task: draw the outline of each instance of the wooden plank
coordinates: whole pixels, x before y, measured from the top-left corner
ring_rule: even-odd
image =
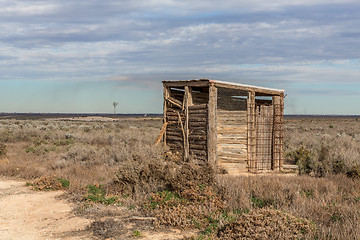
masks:
[[[240,163],[220,163],[219,166],[226,170],[229,175],[237,175],[248,171],[248,166],[245,161]]]
[[[202,109],[198,110],[197,109],[195,110],[190,110],[189,108],[189,113],[192,114],[206,114],[207,115],[208,114],[207,110],[200,110]]]
[[[198,110],[207,110],[207,105],[209,104],[199,104],[195,105],[189,106],[189,111]]]
[[[190,144],[190,149],[201,150],[206,150],[206,145],[198,144]]]
[[[219,127],[223,126],[226,127],[232,127],[236,128],[237,127],[246,127],[244,128],[248,127],[246,125],[246,119],[244,119],[244,120],[240,122],[235,120],[221,120],[217,121]]]
[[[218,162],[218,164],[229,163],[241,163],[246,164],[246,157],[244,158],[228,157],[222,156],[220,157],[219,155],[218,159],[219,157]]]
[[[180,108],[181,110],[182,108],[182,103],[178,100],[169,96],[166,100],[170,103]]]
[[[255,172],[256,170],[256,152],[255,143],[256,145],[255,134],[255,91],[250,91],[249,93],[247,105],[248,117],[248,145],[248,149],[247,147],[248,153],[248,164],[249,170]]]
[[[208,125],[207,123],[208,128],[207,143],[208,155],[208,159],[209,163],[215,165],[217,160],[217,136],[216,121],[217,101],[217,89],[214,85],[210,85],[209,88],[209,93],[208,114]]]
[[[280,98],[280,107],[279,111],[280,117],[280,124],[279,128],[280,134],[279,145],[279,170],[282,170],[284,165],[283,148],[283,132],[284,134],[283,128],[283,124],[284,106],[284,93],[279,96]]]
[[[167,140],[180,141],[180,143],[183,139],[181,135],[181,137],[173,135],[167,135]]]
[[[282,148],[283,128],[282,124],[283,124],[282,120],[283,112],[283,96],[274,96],[273,99],[274,118],[273,139],[273,162],[274,170],[279,170],[283,168],[283,157]]]
[[[182,138],[182,134],[181,131],[179,131],[171,129],[172,130],[167,130],[167,134],[170,135],[177,136],[181,136]]]
[[[247,146],[247,138],[237,139],[238,138],[233,139],[225,138],[218,138],[217,140],[218,144],[243,144]]]
[[[242,144],[240,143],[236,144],[232,144],[220,143],[222,144],[218,144],[218,147],[224,150],[227,149],[247,149],[247,144]]]
[[[156,145],[159,144],[159,143],[161,140],[166,130],[166,128],[168,123],[166,122],[165,122],[162,127],[156,141]]]
[[[247,130],[245,129],[237,129],[233,128],[235,129],[217,129],[218,134],[223,135],[239,135],[246,136],[247,132]]]
[[[165,124],[167,120],[166,119],[168,112],[168,108],[166,99],[169,97],[169,91],[167,87],[165,86],[163,86],[163,94],[164,98],[163,107],[163,123]],[[163,139],[165,146],[166,144],[166,127],[165,130]]]
[[[176,109],[170,106],[168,106],[167,110],[168,114],[174,113],[173,114],[175,113],[177,115],[178,112],[182,113],[180,109],[176,108]]]
[[[235,158],[245,160],[247,159],[247,156],[246,151],[241,151],[240,153],[232,152],[222,152],[222,151],[218,153],[218,158],[223,157]]]
[[[196,80],[178,81],[165,81],[161,82],[164,83],[162,84],[168,87],[181,87],[185,86],[198,87],[204,87],[209,86],[209,80],[205,80],[205,79],[203,80]]]
[[[178,117],[179,116],[169,116],[168,114],[167,119],[169,121],[177,121]],[[185,120],[185,116],[181,116],[181,120]]]
[[[184,155],[185,159],[188,159],[189,155],[189,109],[188,111],[189,103],[189,98],[192,98],[188,96],[192,94],[191,93],[188,86],[185,86],[184,104],[185,112],[185,127],[184,132],[185,130],[184,147]]]
[[[186,138],[184,127],[179,113],[178,112],[178,117],[179,123],[181,127],[183,138],[183,144],[184,154],[186,154],[185,146]],[[184,157],[187,158],[187,156]]]
[[[205,134],[201,134],[195,135],[196,134],[191,134],[190,136],[189,134],[189,139],[193,141],[199,140],[203,140],[206,141],[206,136]]]
[[[240,125],[226,124],[218,124],[217,129],[222,130],[220,129],[225,130],[235,130],[246,131],[248,127],[248,126],[244,124]]]
[[[214,81],[215,86],[218,87],[222,87],[226,88],[237,89],[250,92],[267,94],[268,95],[278,95],[284,92],[282,90],[268,89],[254,86],[236,85],[235,85]]]
[[[205,119],[205,123],[207,120],[207,113],[198,113],[200,114],[194,113],[190,113],[189,111],[190,115],[190,119],[193,118],[200,118]]]
[[[227,116],[238,115],[245,115],[246,117],[247,113],[246,111],[238,111],[222,110],[218,109],[217,112],[218,116],[227,115]]]
[[[206,140],[195,140],[191,139],[190,138],[189,143],[190,149],[192,144],[201,145],[205,145],[206,147],[206,142],[207,144]]]
[[[230,115],[218,115],[217,118],[218,120],[223,121],[236,121],[242,123],[246,123],[246,121],[247,115],[236,116]]]
[[[199,127],[203,126],[206,127],[206,123],[204,122],[195,122],[191,121],[190,123],[189,121],[190,128],[193,127],[201,126]]]
[[[195,155],[202,156],[206,156],[207,155],[207,151],[206,150],[202,150],[190,149],[190,154]]]
[[[195,117],[191,116],[189,120],[191,122],[200,122],[204,123],[205,126],[206,124],[206,122],[207,118],[203,117]]]

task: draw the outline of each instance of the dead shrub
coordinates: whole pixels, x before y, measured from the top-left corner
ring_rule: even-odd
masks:
[[[94,237],[95,237],[102,240],[113,238],[118,236],[122,236],[126,234],[128,230],[121,222],[115,221],[111,219],[108,219],[103,221],[99,220],[93,221],[87,228],[87,230],[91,231]]]
[[[70,182],[68,180],[64,179],[54,176],[46,176],[35,180],[31,183],[27,183],[28,186],[32,186],[32,189],[35,190],[43,191],[50,190],[59,190],[66,189],[70,186]]]
[[[313,224],[308,220],[295,217],[293,215],[278,210],[270,209],[257,209],[245,214],[243,214],[237,218],[234,222],[229,223],[220,229],[217,235],[218,239],[230,240],[245,239],[302,239],[314,229]]]
[[[209,227],[209,225],[216,224],[216,226],[211,226],[215,229],[223,215],[222,214],[224,210],[224,204],[220,197],[216,194],[211,186],[193,186],[178,193],[169,191],[164,191],[151,194],[150,199],[145,204],[145,209],[146,214],[157,218],[156,223],[160,225],[170,226],[184,228],[197,228],[201,229]]]

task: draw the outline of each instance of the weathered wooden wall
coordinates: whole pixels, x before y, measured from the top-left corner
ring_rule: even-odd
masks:
[[[183,154],[184,150],[184,137],[183,130],[181,126],[185,124],[185,113],[182,109],[182,103],[184,95],[184,91],[176,90],[164,87],[164,114],[165,122],[167,122],[166,133],[165,131],[164,139],[165,143],[169,146],[170,150]]]
[[[222,167],[226,169],[230,173],[234,173],[243,172],[247,170],[247,111],[230,111],[218,109],[217,112],[217,136],[218,164]]]
[[[200,104],[198,105],[189,106],[189,146],[190,156],[194,156],[198,159],[205,161],[207,161],[207,122],[208,108],[207,104]]]
[[[180,86],[176,88],[164,87],[164,118],[167,123],[166,132],[164,140],[171,150],[181,153],[186,158],[190,156],[194,157],[199,160],[207,161],[208,159],[207,145],[208,107],[208,101],[209,97],[208,92],[208,88],[194,88],[186,86],[182,87]]]

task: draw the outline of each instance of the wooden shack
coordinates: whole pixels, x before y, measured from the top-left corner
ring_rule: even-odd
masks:
[[[273,89],[207,79],[176,81],[163,81],[164,97],[164,142],[171,150],[182,153],[185,159],[191,157],[218,165],[227,170],[228,174],[248,171],[252,172],[265,171],[277,171],[282,169],[283,163],[282,145],[283,141],[283,126],[284,90]]]

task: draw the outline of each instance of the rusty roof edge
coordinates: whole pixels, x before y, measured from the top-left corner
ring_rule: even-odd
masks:
[[[282,89],[278,89],[263,87],[250,85],[238,83],[222,81],[220,80],[209,80],[210,83],[214,83],[215,84],[217,83],[226,85],[235,86],[251,88],[262,90],[266,90],[278,92],[284,93],[286,91]]]

